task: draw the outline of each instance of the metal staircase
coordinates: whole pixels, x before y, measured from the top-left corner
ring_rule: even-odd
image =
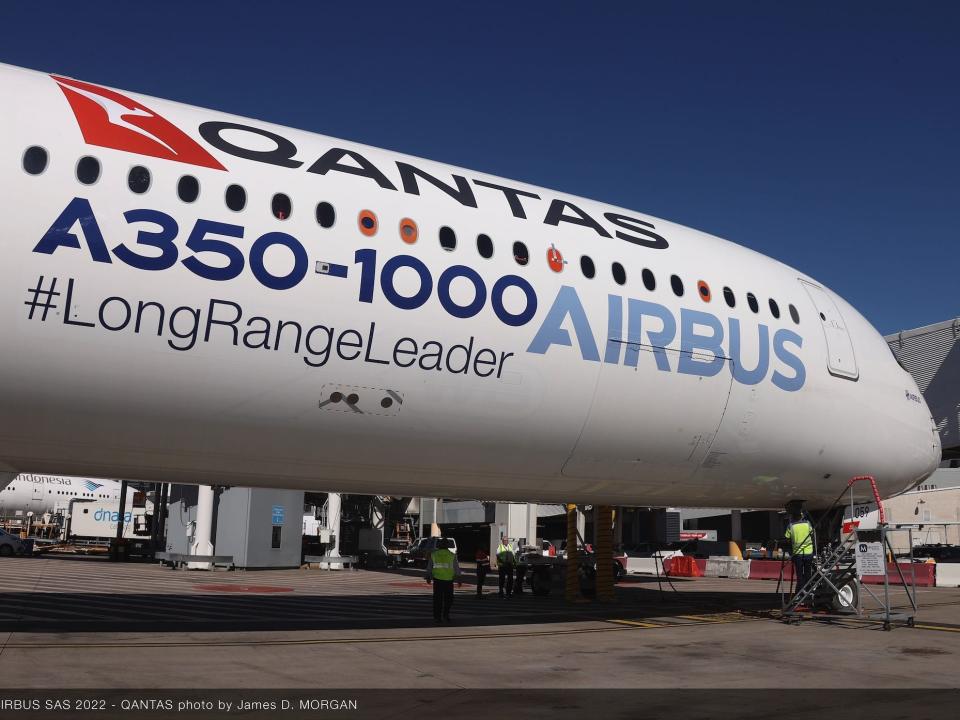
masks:
[[[858,524],[853,523],[837,546],[823,550],[814,560],[814,567],[810,579],[794,593],[789,602],[782,602],[782,620],[795,623],[805,618],[813,617],[811,610],[826,606],[832,609],[834,613],[821,613],[815,616],[819,618],[845,617],[882,621],[885,630],[890,630],[896,621],[912,627],[917,608],[915,578],[908,581],[896,560],[889,536],[893,529],[888,525],[875,480],[872,476],[859,476],[850,480],[847,487],[838,499],[849,491],[851,514],[854,504],[853,487],[859,481],[869,482],[879,513],[878,530],[860,530]],[[879,597],[863,580],[864,559],[869,551],[876,553],[878,543],[882,552],[883,598]],[[893,558],[896,575],[906,592],[912,612],[895,611],[890,600],[891,573],[886,557]],[[879,605],[866,611],[863,605],[864,592]],[[910,534],[911,560],[912,565],[912,530],[908,529]]]

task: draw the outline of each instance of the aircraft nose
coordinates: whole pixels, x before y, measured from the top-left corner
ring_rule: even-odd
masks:
[[[918,433],[920,437],[919,443],[927,441],[925,445],[926,450],[922,475],[924,479],[934,472],[942,461],[942,443],[940,434],[927,403],[923,401],[922,405],[923,409],[921,416],[922,420],[919,424]]]
[[[890,486],[880,491],[885,498],[910,489],[925,481],[937,468],[941,462],[941,440],[938,432],[928,415],[923,421],[917,423],[909,433],[904,433],[899,452],[901,457],[900,471],[896,487]]]
[[[932,473],[939,466],[942,461],[942,443],[939,432],[934,426],[932,431],[933,435],[933,441],[931,444],[931,448],[928,459],[928,463],[929,473]]]

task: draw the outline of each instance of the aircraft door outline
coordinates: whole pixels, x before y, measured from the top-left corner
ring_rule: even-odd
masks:
[[[842,315],[830,295],[821,286],[800,278],[800,282],[810,298],[819,316],[827,350],[827,370],[834,376],[855,381],[860,377],[853,343]]]

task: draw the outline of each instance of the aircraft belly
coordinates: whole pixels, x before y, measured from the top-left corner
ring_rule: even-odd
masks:
[[[604,364],[588,420],[572,456],[564,466],[563,475],[621,483],[645,502],[656,503],[659,498],[685,496],[688,491],[685,485],[710,450],[730,394],[731,374],[724,369],[712,376],[708,376],[663,372],[656,369],[653,348],[633,344],[627,351],[627,364]],[[656,348],[674,368],[682,354],[676,350]]]

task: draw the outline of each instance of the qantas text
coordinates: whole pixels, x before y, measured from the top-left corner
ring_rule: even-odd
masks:
[[[471,182],[463,176],[451,172],[449,180],[434,175],[408,162],[398,160],[391,163],[397,171],[393,179],[365,155],[353,149],[332,146],[307,165],[306,172],[322,176],[335,172],[361,178],[383,190],[398,192],[397,179],[404,193],[420,196],[423,184],[463,207],[478,208],[478,193],[492,198],[501,195],[500,207],[506,206],[513,218],[527,220],[530,206],[542,201],[541,195],[526,190],[475,178]],[[308,163],[298,158],[299,149],[292,140],[269,130],[235,122],[209,121],[200,124],[199,133],[206,142],[221,151],[240,158],[291,169],[299,169]],[[665,249],[670,245],[651,222],[615,212],[604,212],[600,220],[569,200],[551,199],[543,217],[543,223],[550,226],[581,227],[603,238],[615,238],[652,249]]]

